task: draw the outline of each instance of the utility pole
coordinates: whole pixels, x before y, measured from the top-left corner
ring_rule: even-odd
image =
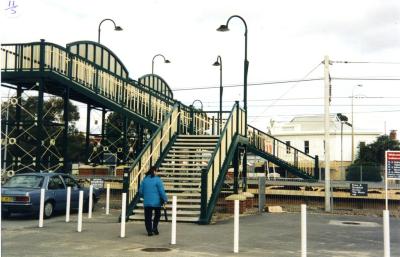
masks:
[[[328,56],[325,56],[324,61],[324,109],[325,117],[324,121],[325,127],[324,125],[325,135],[325,211],[330,213],[331,209],[331,191],[330,170],[330,138],[329,140],[330,132],[329,134],[330,126],[330,113],[329,109],[330,101],[330,79],[329,68],[330,62]]]

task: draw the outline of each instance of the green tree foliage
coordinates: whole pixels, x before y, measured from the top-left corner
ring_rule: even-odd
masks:
[[[381,167],[383,167],[385,160],[385,150],[400,150],[400,141],[391,139],[388,135],[378,136],[377,140],[370,144],[366,145],[359,144],[359,152],[357,157],[353,164],[348,167],[346,179],[350,181],[361,181],[360,175],[362,174],[362,181],[382,181],[381,171]]]

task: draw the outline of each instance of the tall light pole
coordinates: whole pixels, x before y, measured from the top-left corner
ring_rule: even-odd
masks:
[[[324,115],[325,149],[325,211],[330,213],[331,209],[331,191],[330,170],[330,113],[329,109],[330,103],[330,76],[329,69],[330,61],[328,56],[325,56],[324,61]]]
[[[155,58],[159,56],[163,58],[165,64],[166,63],[170,63],[170,61],[164,57],[165,56],[161,54],[157,54],[153,57],[152,62],[152,74],[154,74],[154,64]]]
[[[106,18],[108,19],[104,19],[99,23],[98,30],[98,43],[100,43],[100,42],[101,26],[103,22],[107,21],[111,21],[114,25],[114,30],[117,31],[121,31],[123,30],[122,27],[116,25],[115,21],[111,19]]]
[[[229,23],[232,18],[236,18],[240,19],[243,23],[245,27],[245,31],[244,35],[245,39],[244,60],[244,96],[243,103],[244,101],[245,121],[245,137],[247,137],[247,119],[248,115],[247,110],[247,79],[249,62],[247,59],[247,40],[248,30],[246,22],[241,16],[237,15],[232,15],[234,16],[229,17],[225,25],[220,25],[220,27],[216,30],[219,31],[224,32],[229,31],[229,26],[228,28]],[[243,165],[243,171],[242,169],[243,175],[244,187],[244,191],[246,191],[247,181],[246,182],[247,174],[247,148],[245,144],[244,148]]]
[[[352,123],[352,142],[351,157],[351,161],[353,162],[355,158],[354,143],[354,91],[355,87],[362,87],[362,85],[360,84],[356,85],[354,85],[352,89],[351,104],[351,115]]]
[[[222,125],[222,103],[223,93],[222,76],[222,59],[220,55],[218,55],[216,62],[214,62],[213,66],[219,66],[220,68],[220,82],[219,107],[219,133],[221,133]]]

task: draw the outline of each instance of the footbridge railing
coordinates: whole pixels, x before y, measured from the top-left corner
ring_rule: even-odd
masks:
[[[248,125],[249,151],[257,151],[265,155],[270,157],[270,161],[274,162],[274,160],[277,162],[284,162],[292,168],[296,169],[304,174],[296,174],[299,175],[304,175],[305,178],[315,178],[318,176],[319,164],[318,156],[314,157],[294,147],[289,145],[282,141],[252,126]]]
[[[234,157],[234,154],[238,144],[240,136],[244,137],[246,132],[245,127],[245,111],[239,107],[239,103],[236,102],[228,118],[222,131],[221,132],[219,140],[215,149],[211,156],[211,160],[207,167],[202,171],[201,184],[201,213],[199,221],[200,224],[208,224],[211,218],[217,199],[219,193],[222,187],[226,173],[231,162]]]
[[[98,102],[109,101],[113,103],[116,111],[126,110],[142,118],[142,121],[146,121],[153,131],[162,123],[167,115],[178,101],[166,96],[164,96],[155,90],[134,80],[118,75],[117,71],[113,73],[102,66],[95,63],[79,55],[71,53],[67,48],[43,40],[39,42],[8,44],[2,44],[0,50],[0,65],[3,76],[3,82],[7,82],[9,77],[13,76],[19,80],[27,77],[36,78],[47,76],[49,74],[55,74],[62,78],[74,83],[74,85],[88,92],[92,93],[92,97],[96,97]],[[194,111],[194,108],[180,104],[182,114],[180,117],[182,125],[182,133],[201,134],[206,134],[212,125],[213,119],[204,112],[200,111]]]

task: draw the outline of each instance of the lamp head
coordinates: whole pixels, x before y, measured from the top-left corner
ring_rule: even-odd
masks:
[[[167,59],[165,59],[164,63],[172,63]]]
[[[214,62],[213,65],[214,66],[220,66],[220,64],[218,60]]]
[[[229,31],[229,29],[227,25],[220,25],[220,26],[217,30],[217,31],[224,32]]]
[[[117,31],[122,31],[123,30],[122,27],[118,26],[115,26],[114,30]]]

